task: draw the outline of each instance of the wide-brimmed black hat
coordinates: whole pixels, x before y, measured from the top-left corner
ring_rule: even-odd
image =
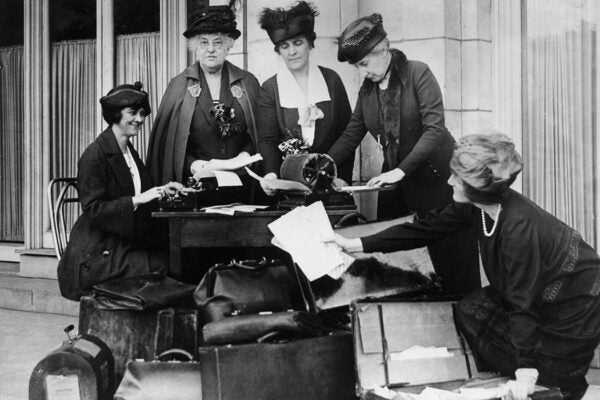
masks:
[[[99,100],[102,107],[103,113],[112,111],[128,107],[135,108],[142,108],[148,116],[151,112],[148,97],[148,93],[142,90],[143,84],[137,80],[133,85],[129,84],[125,84],[119,85],[110,90],[106,96],[104,96]]]
[[[242,34],[237,28],[236,30],[237,25],[234,12],[230,6],[212,6],[202,9],[193,16],[191,25],[189,27],[183,34],[188,39],[196,35],[206,33],[221,33],[226,35],[235,40]]]
[[[299,35],[307,35],[314,34],[314,22],[318,12],[316,8],[305,1],[300,1],[295,5],[289,9],[277,8],[273,9],[269,8],[264,8],[259,17],[259,23],[262,29],[266,30],[272,42],[276,45],[281,42]]]
[[[338,60],[342,62],[346,61],[353,64],[359,61],[363,58],[382,40],[387,36],[382,23],[382,17],[380,13],[375,13],[359,19],[349,24],[344,30],[338,40]]]

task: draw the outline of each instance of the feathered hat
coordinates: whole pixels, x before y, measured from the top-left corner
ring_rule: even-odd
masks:
[[[192,16],[192,22],[187,30],[182,34],[188,39],[202,33],[221,33],[227,35],[235,40],[242,34],[237,28],[235,13],[236,5],[238,0],[230,0],[228,5],[211,6],[201,9]]]
[[[305,1],[300,1],[289,9],[279,8],[272,9],[264,7],[259,17],[259,24],[262,29],[266,30],[272,42],[276,45],[283,41],[302,34],[307,35],[314,34],[314,25],[315,17],[319,14],[317,9],[312,5]]]

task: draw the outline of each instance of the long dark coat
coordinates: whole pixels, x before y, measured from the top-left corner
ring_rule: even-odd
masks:
[[[391,48],[392,55],[390,80],[384,102],[380,105],[377,84],[365,78],[360,90],[357,103],[349,123],[337,142],[332,146],[328,153],[338,164],[345,162],[355,152],[368,130],[383,147],[384,153],[382,173],[398,167],[407,175],[400,183],[398,192],[392,194],[396,207],[405,202],[408,209],[400,210],[405,213],[411,211],[422,213],[430,209],[445,205],[450,201],[451,195],[447,181],[450,174],[449,163],[453,150],[454,140],[445,126],[442,95],[437,81],[427,65],[421,62],[408,60],[402,52]],[[381,203],[377,218],[389,218],[398,216],[398,210],[382,209]],[[386,197],[391,192],[382,192],[379,197]]]
[[[151,240],[150,209],[148,205],[141,205],[134,211],[132,200],[134,193],[133,179],[112,130],[108,128],[92,143],[85,150],[78,163],[78,196],[83,211],[72,229],[66,250],[58,265],[58,274],[60,290],[64,297],[75,300],[97,283],[124,276],[165,271],[167,265],[167,255],[150,249],[147,243]],[[134,147],[129,143],[129,149],[140,173],[142,192],[151,187],[151,178]]]
[[[291,109],[281,107],[276,75],[264,81],[260,91],[259,102],[259,130],[258,149],[264,159],[264,173],[274,172],[279,175],[281,156],[277,146],[283,141],[291,138],[288,132],[296,132],[296,137],[301,138],[301,127],[297,123],[299,116],[296,108]],[[351,110],[346,91],[338,74],[332,70],[319,66],[324,78],[330,95],[331,101],[317,103],[316,106],[323,111],[324,118],[317,120],[315,124],[315,136],[310,152],[321,153],[326,153],[344,130],[350,118]],[[338,165],[338,176],[351,185],[354,156],[354,151],[343,163]]]
[[[153,128],[149,139],[146,163],[155,184],[164,184],[170,181],[182,182],[185,159],[191,123],[197,101],[200,101],[200,96],[193,97],[191,87],[200,87],[201,83],[200,68],[199,64],[195,63],[171,80],[163,97],[158,112],[154,121]],[[260,86],[254,75],[237,67],[225,60],[225,67],[228,71],[230,87],[239,95],[237,99],[243,109],[246,125],[255,150],[256,148],[256,103]]]

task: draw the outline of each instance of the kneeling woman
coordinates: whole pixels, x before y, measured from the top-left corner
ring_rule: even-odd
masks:
[[[151,187],[150,176],[129,139],[137,136],[142,128],[145,117],[151,113],[147,93],[141,90],[142,84],[137,82],[133,85],[121,85],[114,88],[105,96],[100,99],[104,119],[110,126],[87,147],[78,163],[78,194],[83,212],[72,229],[67,247],[58,267],[59,286],[63,297],[78,301],[80,296],[90,291],[94,284],[121,277],[151,273],[166,273],[168,269],[168,254],[157,250],[150,245],[154,238],[150,224],[150,203],[167,194],[174,194],[177,189],[184,188],[181,184],[172,182],[160,187]]]
[[[490,285],[467,296],[457,306],[456,322],[474,352],[480,370],[494,370],[516,378],[505,385],[507,399],[524,399],[533,391],[536,378],[542,384],[561,387],[566,399],[581,399],[587,387],[585,376],[600,338],[600,259],[593,249],[581,239],[580,234],[520,194],[508,188],[522,169],[522,160],[507,136],[500,134],[466,136],[460,140],[451,161],[452,174],[448,182],[454,189],[454,202],[444,208],[433,211],[412,223],[395,226],[373,235],[357,239],[348,239],[338,236],[336,242],[349,251],[395,251],[428,245],[450,234],[475,226],[479,233],[481,257]]]

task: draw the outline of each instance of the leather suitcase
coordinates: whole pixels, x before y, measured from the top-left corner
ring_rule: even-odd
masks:
[[[96,309],[94,305],[94,298],[90,296],[85,296],[80,299],[79,332],[93,335],[104,341],[113,354],[115,366],[115,380],[117,384],[121,381],[128,361],[137,359],[149,361],[155,359],[156,355],[173,347],[181,348],[194,354],[198,344],[198,322],[197,309],[173,309],[136,311],[122,310],[108,310]]]
[[[352,334],[345,332],[324,336],[281,343],[262,343],[217,347],[199,347],[199,358],[203,400],[277,399],[296,400],[338,400],[355,399]]]
[[[96,337],[88,335],[80,335],[66,341],[57,349],[53,351],[41,360],[34,368],[29,381],[29,400],[40,400],[64,398],[72,398],[94,400],[110,400],[114,391],[114,361],[110,351],[106,344]]]

